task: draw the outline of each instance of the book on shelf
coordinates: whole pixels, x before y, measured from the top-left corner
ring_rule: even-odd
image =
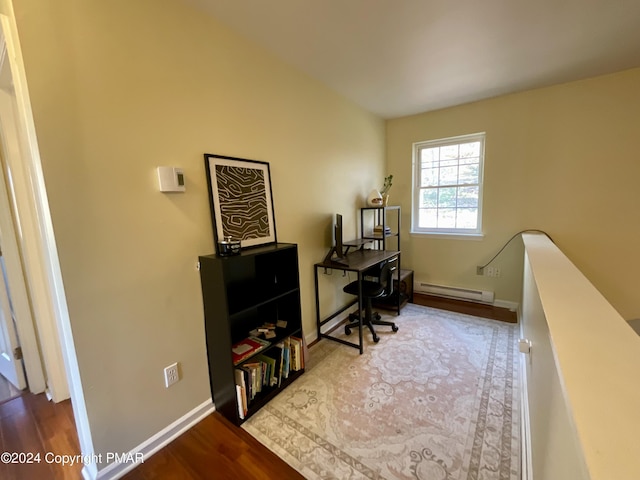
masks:
[[[245,376],[243,371],[236,369],[234,373],[235,373],[235,377],[236,387],[238,399],[238,412],[241,419],[244,419],[246,415],[248,410],[246,388]]]
[[[269,346],[271,342],[252,336],[250,336],[237,343],[232,346],[232,352],[233,364],[237,365],[251,356],[259,352]]]
[[[246,414],[245,409],[244,411],[243,405],[246,400],[246,397],[240,385],[236,384],[236,394],[237,398],[238,414],[240,418],[240,419],[244,419]]]
[[[283,340],[283,361],[282,374],[282,378],[287,379],[289,375],[290,369],[290,337],[288,337]]]
[[[378,225],[374,227],[373,232],[376,234],[382,234],[384,230],[385,235],[386,234],[390,234],[391,233],[391,229],[389,226],[383,227],[382,225]]]
[[[276,376],[276,359],[266,355],[259,355],[255,358],[268,366],[264,375],[263,382],[269,387],[277,385],[278,380]]]
[[[241,420],[246,417],[250,403],[255,399],[256,395],[267,389],[274,387],[280,387],[283,379],[287,379],[290,373],[304,369],[304,341],[300,338],[291,336],[274,345],[263,353],[257,354],[247,361],[236,366],[234,374],[235,378],[238,406],[238,413]]]
[[[293,366],[293,370],[298,371],[304,369],[304,345],[302,339],[297,337],[291,336],[290,340],[292,351],[292,356],[293,360],[292,362]]]
[[[254,399],[257,393],[261,392],[261,383],[259,383],[259,377],[262,375],[259,371],[260,365],[256,362],[242,364],[240,368],[245,376],[247,388],[246,396],[247,398],[247,403]]]
[[[278,360],[277,369],[277,384],[280,388],[282,379],[284,362],[284,342],[281,342],[276,345],[275,352],[277,355]]]
[[[290,353],[290,371],[295,371],[299,370],[299,364],[298,355],[299,349],[296,348],[296,342],[293,337],[289,337],[290,347],[289,346]]]

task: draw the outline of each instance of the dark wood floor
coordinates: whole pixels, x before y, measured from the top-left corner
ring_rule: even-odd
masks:
[[[0,452],[34,454],[33,459],[39,454],[40,461],[29,464],[11,463],[0,462],[0,479],[6,480],[59,479],[80,479],[82,464],[72,467],[63,467],[59,464],[47,462],[45,457],[48,452],[61,455],[74,455],[79,453],[79,447],[74,419],[70,401],[68,400],[56,404],[47,400],[45,395],[25,394],[21,396],[0,404]]]
[[[213,413],[123,477],[127,480],[172,479],[196,479],[299,480],[303,477],[242,429],[232,425],[218,413]],[[44,395],[24,395],[0,404],[0,452],[27,452],[40,453],[42,458],[47,452],[72,455],[80,453],[71,404],[69,400],[56,404],[48,401]],[[0,480],[40,479],[81,479],[82,463],[71,468],[43,462],[27,465],[0,463]],[[481,304],[447,299],[419,294],[414,294],[414,303],[513,323],[517,321],[516,312]]]
[[[299,480],[303,477],[244,430],[233,425],[217,413],[213,413],[162,449],[124,477],[128,480],[171,479],[196,479]],[[45,461],[48,452],[60,455],[75,455],[80,453],[72,408],[69,400],[56,404],[47,400],[44,394],[36,395],[27,394],[0,404],[0,453],[8,452],[40,454],[41,461],[29,464],[6,464],[0,461],[0,480],[81,479],[82,464],[71,467]]]
[[[218,413],[214,413],[186,432],[124,477],[123,480],[146,480],[164,478],[170,479],[263,480],[300,480],[305,478],[266,448],[245,431],[233,425]]]
[[[492,305],[446,298],[423,294],[414,293],[413,302],[416,304],[470,315],[512,323],[517,323],[517,313],[506,308],[496,307]]]

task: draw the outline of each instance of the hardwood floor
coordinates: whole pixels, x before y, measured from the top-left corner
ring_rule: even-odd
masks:
[[[233,425],[218,413],[213,413],[158,452],[125,476],[123,480],[146,480],[164,478],[170,479],[263,480],[299,480],[305,478],[243,430]]]
[[[305,478],[242,429],[231,424],[218,413],[213,413],[123,477],[128,480],[167,479],[196,479],[299,480]],[[76,455],[80,452],[71,404],[69,400],[56,404],[47,400],[44,394],[36,395],[27,394],[0,404],[0,453],[7,452],[40,454],[40,462],[25,464],[0,462],[0,480],[81,479],[82,463],[71,467],[47,462],[47,453],[58,455]]]
[[[59,479],[81,479],[82,464],[71,467],[64,467],[57,463],[49,463],[47,453],[59,455],[75,455],[79,453],[79,447],[74,419],[70,401],[66,400],[57,404],[48,401],[44,394],[35,395],[27,393],[0,405],[0,451],[19,454],[34,454],[33,460],[38,459],[35,455],[39,454],[40,461],[28,464],[0,462],[0,479],[6,480]]]
[[[413,301],[416,304],[475,316],[483,318],[493,319],[510,323],[517,323],[517,313],[508,309],[479,303],[446,298],[423,294],[415,293]]]

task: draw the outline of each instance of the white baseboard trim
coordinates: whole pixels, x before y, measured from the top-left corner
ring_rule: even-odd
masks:
[[[211,398],[201,404],[185,415],[169,425],[130,451],[126,456],[137,460],[132,462],[122,463],[112,463],[108,465],[103,469],[98,471],[96,475],[87,476],[90,472],[89,466],[94,466],[95,471],[95,464],[85,466],[83,470],[83,477],[88,480],[115,480],[120,478],[140,464],[140,459],[144,461],[148,459],[155,453],[216,410]]]
[[[347,319],[349,314],[357,311],[357,305],[354,306],[341,313],[326,324],[322,326],[323,332],[324,334],[329,330],[342,322]],[[318,339],[317,327],[312,333],[305,335],[305,340],[308,346],[309,345]]]
[[[306,345],[309,345],[318,339],[317,328],[317,327],[313,326],[315,327],[312,331],[311,333],[308,333],[304,335],[304,339],[306,343]]]
[[[511,311],[518,312],[520,303],[511,301],[496,299],[493,303],[494,307],[505,308]]]

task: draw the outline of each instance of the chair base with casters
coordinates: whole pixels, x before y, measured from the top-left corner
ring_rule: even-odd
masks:
[[[363,318],[362,325],[368,327],[372,334],[374,342],[378,342],[380,339],[375,330],[373,325],[384,326],[391,326],[393,332],[398,332],[398,326],[393,322],[381,320],[380,314],[376,312],[372,312],[371,316],[371,320],[368,321],[369,315],[365,314]],[[348,315],[351,322],[346,325],[344,329],[346,335],[350,335],[352,327],[358,329],[360,324],[357,312]]]
[[[368,327],[372,334],[374,342],[378,342],[380,339],[375,330],[373,325],[384,326],[390,326],[393,332],[398,332],[398,327],[394,322],[386,321],[382,321],[379,313],[373,312],[372,303],[373,299],[386,297],[393,293],[393,272],[397,269],[398,261],[397,257],[388,261],[381,267],[380,276],[380,283],[367,280],[362,280],[362,294],[364,306],[364,315],[362,318],[362,325]],[[359,316],[361,312],[349,314],[349,319],[353,320],[345,326],[345,334],[350,336],[352,328],[359,328],[360,324]],[[357,280],[350,283],[343,288],[344,292],[357,296],[359,288]]]

